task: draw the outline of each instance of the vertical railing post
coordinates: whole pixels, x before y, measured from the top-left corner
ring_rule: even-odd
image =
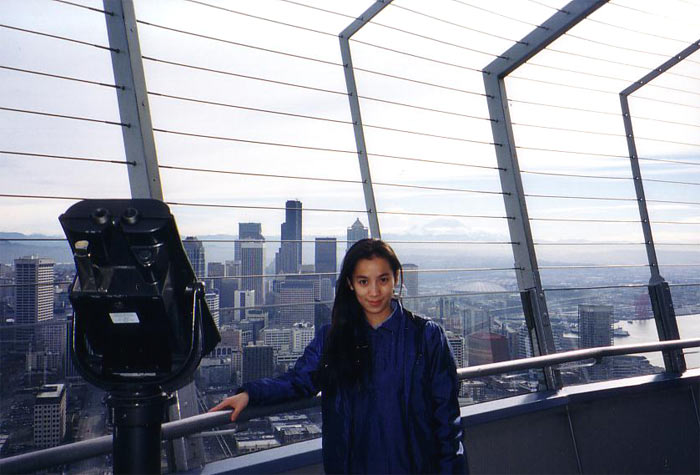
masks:
[[[349,42],[350,38],[393,0],[378,0],[341,32],[339,38],[346,85],[349,100],[361,176],[371,236],[375,238],[381,238],[381,235],[368,158],[361,116],[360,107],[351,54]]]
[[[651,276],[648,287],[650,299],[660,341],[680,339],[680,336],[669,286],[660,273],[646,201],[642,177],[634,135],[628,99],[629,95],[641,88],[692,54],[700,49],[700,40],[689,46],[620,92],[621,107],[630,161],[644,239]],[[675,373],[682,373],[687,368],[682,350],[663,351],[664,363],[667,371]]]
[[[483,76],[498,164],[509,228],[515,262],[516,274],[525,316],[535,356],[556,353],[546,300],[542,287],[534,244],[531,231],[508,105],[505,83],[505,77],[598,8],[608,1],[575,0],[565,6],[483,69]],[[551,368],[544,368],[545,385],[552,390],[562,387],[559,373]]]
[[[132,198],[150,198],[162,200],[163,197],[152,127],[149,105],[134,8],[133,0],[103,0],[106,16],[107,30],[110,47],[117,50],[111,53],[115,81],[118,86],[117,95],[121,121],[128,125],[122,128],[125,152],[128,160],[135,162],[135,166],[128,167],[129,179]]]

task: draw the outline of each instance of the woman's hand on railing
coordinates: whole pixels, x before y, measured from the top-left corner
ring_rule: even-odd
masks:
[[[217,405],[210,409],[208,412],[212,412],[217,411],[228,409],[232,409],[233,411],[231,415],[231,421],[234,422],[237,418],[243,409],[248,406],[249,400],[249,396],[247,392],[243,392],[229,397],[223,400]]]

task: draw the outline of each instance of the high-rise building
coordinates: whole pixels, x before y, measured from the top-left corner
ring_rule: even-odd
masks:
[[[34,436],[34,445],[38,448],[46,448],[59,445],[63,439],[66,433],[66,389],[64,384],[44,385],[37,395],[34,406],[34,422],[33,426]]]
[[[204,279],[205,275],[205,253],[203,244],[196,236],[187,236],[183,242],[184,249],[195,273],[198,279]]]
[[[404,273],[403,274],[403,283],[406,289],[406,296],[411,297],[419,295],[418,278],[419,273],[415,271],[417,271],[419,266],[411,263],[407,263],[402,265]]]
[[[315,272],[320,274],[329,273],[332,275],[323,275],[319,276],[319,280],[325,278],[329,278],[332,286],[335,286],[337,275],[337,242],[336,238],[330,237],[315,238],[315,253],[314,264]]]
[[[261,332],[264,345],[273,347],[276,352],[282,351],[288,353],[291,351],[292,343],[292,328],[264,328]]]
[[[607,346],[613,345],[613,307],[608,305],[578,305],[579,349]]]
[[[220,325],[220,301],[219,294],[217,290],[212,289],[205,292],[205,300],[215,323],[218,329]]]
[[[508,341],[504,336],[494,333],[482,331],[470,334],[467,338],[468,358],[468,365],[472,366],[493,363],[501,361],[505,361],[509,359],[509,354]]]
[[[287,327],[297,322],[307,322],[312,323],[314,320],[314,304],[315,300],[314,296],[315,292],[313,280],[292,279],[284,281],[280,285],[280,324]]]
[[[578,305],[578,313],[579,349],[607,346],[613,345],[613,306],[605,305]],[[584,368],[583,373],[585,378],[592,381],[608,379],[611,375],[612,368],[610,359],[604,359],[591,367]]]
[[[277,257],[276,268],[276,272],[284,274],[297,273],[300,271],[302,259],[302,202],[295,200],[288,200],[285,205],[285,221],[281,225],[281,245]]]
[[[274,351],[272,346],[258,345],[250,345],[243,347],[242,358],[242,384],[259,379],[273,376],[274,368]]]
[[[251,290],[255,291],[255,305],[264,305],[263,273],[264,257],[264,239],[260,240],[253,240],[241,243],[241,274],[241,290]]]
[[[347,250],[356,242],[360,240],[368,237],[368,230],[361,222],[358,217],[355,222],[347,229]]]
[[[24,257],[15,260],[15,320],[18,325],[28,325],[17,329],[16,336],[17,342],[23,347],[33,343],[37,334],[32,325],[50,320],[53,316],[54,288],[54,262],[49,259],[34,257]]]
[[[264,240],[261,229],[261,223],[256,223],[250,222],[248,223],[239,223],[238,239],[234,243],[234,260],[237,261],[242,262],[241,246],[243,241],[252,239],[253,240]]]
[[[465,367],[464,354],[464,338],[460,335],[454,333],[450,331],[446,331],[446,337],[450,348],[454,356],[457,367],[460,368]]]

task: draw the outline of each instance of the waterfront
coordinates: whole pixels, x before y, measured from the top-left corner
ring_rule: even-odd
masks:
[[[658,341],[658,336],[656,326],[654,319],[619,321],[614,325],[628,331],[630,336],[622,337],[614,337],[614,345],[621,345],[647,343]],[[677,317],[679,328],[681,338],[695,338],[700,337],[700,314],[696,314]],[[700,367],[700,348],[686,350],[685,353],[688,368],[696,368]],[[664,367],[661,352],[644,354],[654,366]]]

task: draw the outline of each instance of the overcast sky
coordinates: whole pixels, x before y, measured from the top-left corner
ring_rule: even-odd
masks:
[[[305,211],[303,237],[336,236],[344,240],[345,230],[358,216],[367,225],[364,203],[337,34],[373,3],[367,0],[278,0],[216,1],[135,0],[153,126],[160,165],[225,171],[354,181],[346,183],[160,169],[166,202],[282,207],[287,199],[301,199],[304,209],[333,209],[348,212]],[[373,179],[379,211],[491,216],[495,218],[380,215],[382,233],[394,236],[509,241],[499,182],[481,70],[567,2],[518,0],[396,0],[355,36],[351,44]],[[617,93],[699,38],[700,0],[613,0],[512,74],[506,81],[526,194],[616,198],[616,201],[528,197],[527,204],[531,218],[599,218],[624,221],[639,220]],[[104,14],[52,0],[3,0],[0,4],[0,107],[120,122],[114,88],[8,70],[17,68],[114,84],[109,54],[106,50],[11,29],[22,28],[107,46]],[[121,126],[0,110],[0,190],[5,194],[81,197],[129,197],[126,165],[31,157],[6,152],[47,154],[124,161]],[[700,196],[700,55],[696,54],[630,98],[639,155],[653,160],[642,161],[643,178],[676,182],[646,182],[647,199],[688,203],[649,203],[652,221],[700,222]],[[172,205],[182,235],[237,234],[237,222],[261,221],[265,236],[278,236],[283,210],[215,209]],[[57,218],[73,201],[1,198],[0,230],[61,235]],[[532,221],[535,241],[643,242],[639,223],[583,223]],[[668,249],[698,250],[699,224],[654,224],[654,238]],[[335,152],[245,143],[231,138],[339,150]],[[453,191],[400,188],[397,184],[460,189]],[[542,246],[541,253],[568,253],[574,250]],[[166,63],[173,62],[225,72],[220,74]],[[450,139],[386,130],[379,127],[444,136]],[[597,175],[610,178],[563,177],[551,174]],[[646,262],[642,245],[635,247],[640,264]],[[101,8],[102,2],[73,0],[77,3]],[[303,27],[307,30],[262,20],[256,16]],[[405,158],[450,162],[455,165],[422,162]],[[199,138],[177,134],[183,132],[220,138]],[[227,105],[201,104],[184,98]]]

